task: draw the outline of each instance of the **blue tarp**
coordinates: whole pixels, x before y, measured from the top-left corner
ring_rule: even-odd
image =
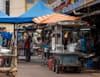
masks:
[[[0,18],[0,23],[14,23],[12,24],[21,23],[31,23],[33,21],[29,18],[25,18],[13,17],[6,17],[4,18]]]
[[[5,22],[7,22],[12,19],[9,19],[12,17],[10,17],[4,13],[2,12],[0,12],[0,23]]]
[[[33,7],[20,16],[18,17],[7,17],[9,16],[4,17],[0,17],[0,23],[31,23],[33,18],[35,18],[40,16],[44,16],[45,15],[54,13],[53,10],[52,10],[48,7],[46,6],[44,2],[41,1],[43,0],[39,0]]]
[[[40,2],[38,2],[29,10],[20,16],[21,17],[29,17],[27,18],[35,17],[44,16],[45,15],[54,13],[53,10],[51,10],[48,6],[47,8],[47,4],[46,6],[41,0],[38,1]]]

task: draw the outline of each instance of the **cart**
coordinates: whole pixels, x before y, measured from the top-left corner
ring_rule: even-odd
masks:
[[[76,53],[65,53],[67,54],[61,53],[56,53],[58,54],[54,54],[53,61],[52,70],[57,73],[65,71],[72,71],[78,73],[82,72],[81,71],[81,64],[78,59],[79,55]]]
[[[0,67],[0,72],[4,72],[5,73],[11,77],[16,77],[17,69],[17,59],[16,61],[17,57],[13,51],[9,52],[11,53],[0,53],[0,58],[2,59],[2,63]]]
[[[85,25],[88,25],[86,23],[82,21],[83,22],[79,21],[61,21],[63,22],[59,22],[54,24],[51,24],[47,27],[51,27],[48,29],[50,30],[51,28],[53,37],[51,39],[51,48],[50,53],[52,57],[52,70],[57,73],[61,72],[59,71],[67,70],[71,70],[75,72],[81,72],[81,66],[82,66],[80,61],[79,60],[79,55],[80,55],[77,50],[73,49],[75,50],[73,51],[74,50],[70,51],[67,46],[68,44],[72,44],[71,43],[70,39],[72,38],[73,42],[74,40],[78,34],[77,34],[79,29],[83,27],[85,27]],[[70,35],[68,39],[70,41],[66,41],[68,42],[67,45],[64,44],[65,42],[64,36],[66,32],[68,32],[72,34],[73,35]]]
[[[17,40],[16,42],[17,38],[15,28],[15,24],[14,27],[14,37],[12,37],[11,43],[9,47],[10,48],[4,47],[0,47],[0,73],[5,73],[7,76],[12,77],[16,77],[17,73]]]
[[[79,55],[80,55],[76,50],[75,52],[71,52],[67,50],[64,49],[64,46],[58,45],[56,45],[56,49],[55,52],[52,53],[52,58],[53,56],[52,61],[52,71],[58,73],[65,71],[69,71],[79,73],[81,72],[81,66],[82,66],[80,61],[79,60]]]

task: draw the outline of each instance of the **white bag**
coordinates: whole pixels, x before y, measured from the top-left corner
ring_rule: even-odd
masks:
[[[75,51],[77,44],[78,43],[74,43],[67,45],[67,48],[69,52],[75,52]]]

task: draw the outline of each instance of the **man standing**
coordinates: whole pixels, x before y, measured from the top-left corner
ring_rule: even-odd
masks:
[[[87,51],[86,46],[86,42],[85,38],[81,35],[79,38],[79,42],[81,49],[82,53],[86,53],[86,49]]]
[[[31,39],[31,35],[30,37],[29,33],[25,41],[24,46],[26,59],[26,62],[30,62],[31,56],[30,45]]]

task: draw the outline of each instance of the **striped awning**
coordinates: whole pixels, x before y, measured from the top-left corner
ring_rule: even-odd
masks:
[[[60,14],[56,13],[54,14],[50,14],[48,15],[35,18],[34,17],[32,21],[38,24],[42,24],[55,23],[60,21],[71,20],[79,20],[81,18],[76,17],[63,14]]]
[[[33,19],[33,22],[37,23],[41,23],[43,21],[47,19],[51,16],[53,15],[51,14],[49,14],[45,16],[41,16]]]

